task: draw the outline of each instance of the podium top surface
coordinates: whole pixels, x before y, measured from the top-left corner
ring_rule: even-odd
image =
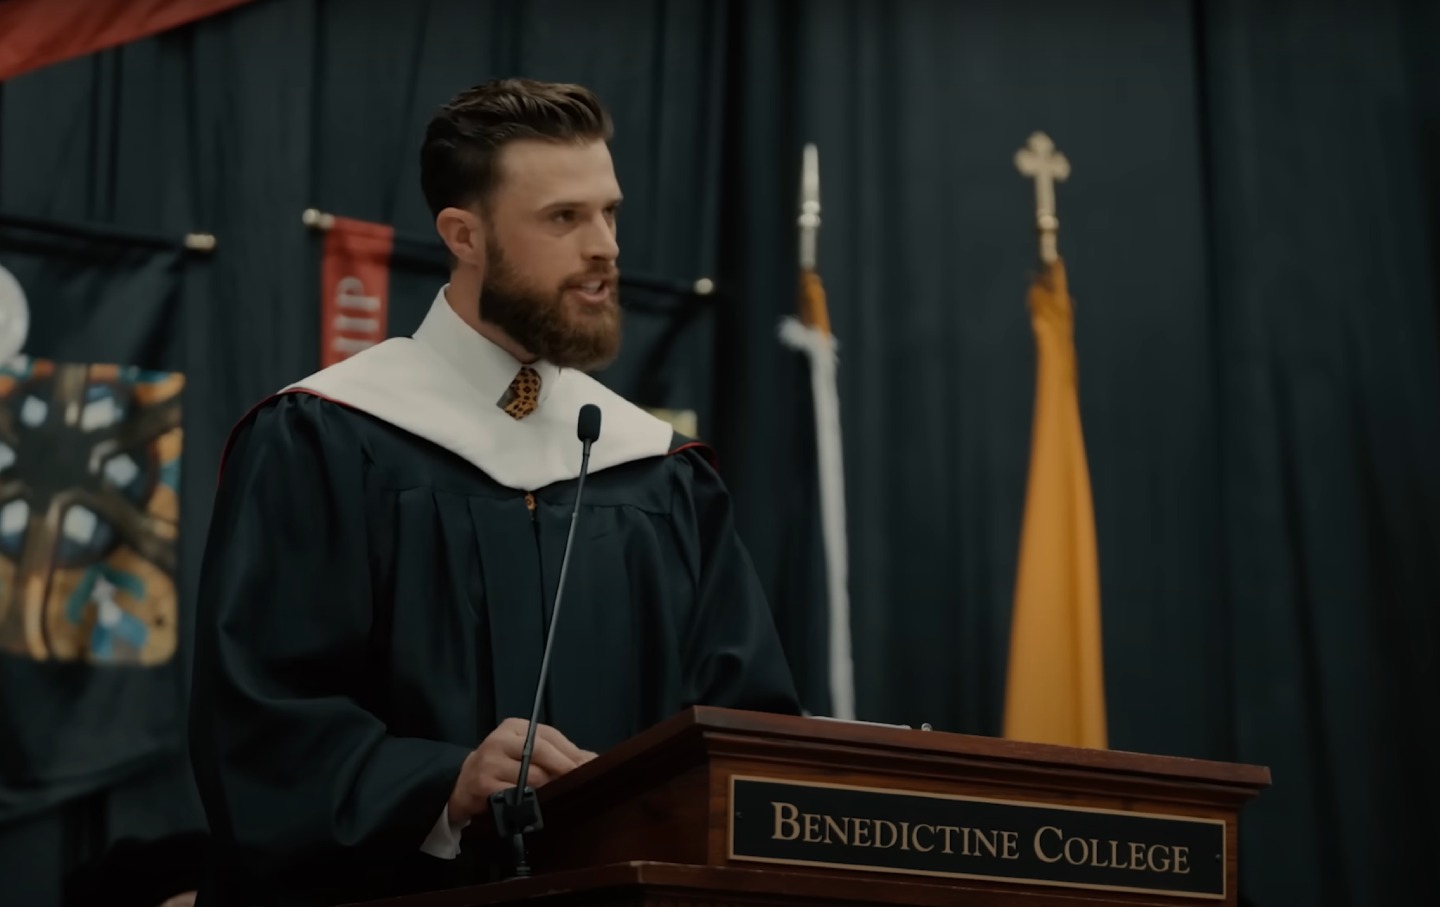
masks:
[[[907,774],[928,765],[938,772],[947,772],[961,766],[998,772],[1051,771],[1169,785],[1226,789],[1249,796],[1270,785],[1271,775],[1265,766],[1120,751],[1069,747],[982,736],[820,718],[779,715],[700,706],[680,713],[626,741],[587,764],[547,785],[541,796],[560,797],[600,775],[620,771],[627,765],[653,764],[658,759],[684,759],[697,753],[741,755],[888,770],[908,768]]]

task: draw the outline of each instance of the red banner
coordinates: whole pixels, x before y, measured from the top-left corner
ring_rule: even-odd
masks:
[[[140,38],[147,37],[240,5],[251,0],[3,0],[0,7],[0,81],[55,63],[118,46]]]
[[[388,324],[389,263],[393,245],[393,227],[335,216],[326,236],[321,284],[322,338],[321,365],[327,367],[386,339]]]

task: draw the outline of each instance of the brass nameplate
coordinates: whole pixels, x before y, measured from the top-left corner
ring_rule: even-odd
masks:
[[[729,857],[733,860],[896,873],[1224,900],[1226,896],[1226,824],[1223,820],[860,787],[736,776],[730,779]]]

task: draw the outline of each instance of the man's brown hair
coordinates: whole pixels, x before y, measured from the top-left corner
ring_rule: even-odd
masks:
[[[594,92],[580,85],[511,78],[484,82],[459,93],[437,112],[428,125],[421,151],[421,188],[433,217],[446,207],[467,207],[478,202],[483,206],[498,181],[497,155],[506,143],[526,139],[560,142],[609,141],[613,131],[612,120]]]

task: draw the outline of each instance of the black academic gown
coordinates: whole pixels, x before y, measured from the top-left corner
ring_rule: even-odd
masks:
[[[501,486],[459,457],[373,417],[303,393],[280,395],[252,413],[231,438],[219,487],[200,588],[191,728],[192,755],[215,846],[216,860],[202,905],[339,903],[490,879],[472,854],[445,861],[419,849],[445,806],[464,758],[503,718],[529,716],[576,487],[569,480],[538,490],[533,514],[521,492]],[[798,714],[798,702],[764,596],[734,527],[727,491],[701,449],[681,446],[670,454],[612,467],[587,477],[542,717],[584,749],[605,750],[688,706],[701,704]]]

